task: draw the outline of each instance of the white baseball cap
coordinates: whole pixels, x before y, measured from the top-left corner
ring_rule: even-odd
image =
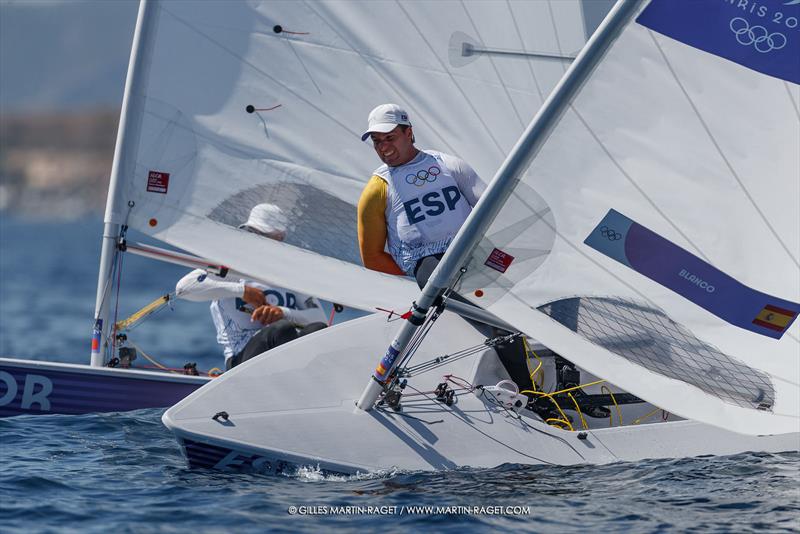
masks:
[[[285,234],[287,229],[288,221],[286,216],[279,206],[269,203],[263,203],[255,206],[251,211],[248,220],[239,226],[239,229],[250,228],[264,234],[280,233]]]
[[[408,114],[404,109],[395,104],[388,103],[377,106],[370,113],[368,119],[368,128],[361,138],[363,142],[369,137],[372,132],[388,133],[399,125],[404,125],[411,126]]]

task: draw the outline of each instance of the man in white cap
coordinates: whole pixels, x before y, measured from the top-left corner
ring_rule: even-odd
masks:
[[[475,171],[464,161],[458,157],[431,150],[416,149],[412,126],[407,111],[395,104],[383,104],[373,109],[368,118],[368,127],[361,140],[370,139],[383,165],[376,169],[362,192],[358,207],[358,237],[362,261],[365,267],[390,274],[413,276],[422,288],[486,187]],[[532,389],[521,337],[516,337],[514,341],[496,344],[495,348],[502,362],[521,389]],[[510,333],[479,323],[471,323],[485,335],[492,337]],[[456,293],[451,297],[467,302]]]
[[[182,278],[176,285],[176,297],[192,301],[211,301],[210,310],[217,332],[217,340],[223,347],[227,370],[267,350],[325,327],[325,314],[316,298],[282,288],[268,286],[255,281],[242,279],[233,281],[196,269]],[[288,221],[282,210],[277,205],[265,203],[257,205],[251,210],[248,220],[238,228],[280,241],[285,238]]]
[[[368,118],[368,127],[361,140],[370,139],[383,164],[376,169],[362,192],[358,207],[358,237],[362,261],[367,268],[391,274],[414,276],[422,286],[485,189],[485,185],[469,165],[458,157],[431,150],[416,149],[413,129],[407,111],[395,104],[383,104],[373,109]]]

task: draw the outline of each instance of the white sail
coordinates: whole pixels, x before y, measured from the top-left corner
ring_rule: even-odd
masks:
[[[766,434],[797,432],[800,428],[800,322],[794,320],[800,310],[800,90],[800,35],[797,28],[800,4],[769,2],[756,9],[743,8],[743,3],[652,0],[619,36],[565,112],[471,257],[470,268],[458,287],[463,294],[591,372],[675,414],[743,433]]]
[[[129,97],[130,132],[120,170],[121,209],[111,217],[156,238],[259,279],[355,307],[407,306],[416,294],[416,287],[408,280],[361,269],[355,231],[357,198],[378,160],[370,146],[358,141],[371,107],[392,100],[409,108],[419,145],[461,155],[488,179],[586,40],[586,29],[597,22],[597,5],[584,12],[578,0],[553,2],[295,2],[152,2],[149,9],[144,49],[140,50],[140,73]],[[254,205],[267,201],[279,205],[291,218],[286,244],[237,230]],[[512,51],[518,55],[495,54],[492,50]]]

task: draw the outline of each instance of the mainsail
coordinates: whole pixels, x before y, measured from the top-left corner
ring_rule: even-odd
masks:
[[[760,2],[758,9],[727,1],[654,0],[644,6],[602,58],[575,98],[566,106],[555,127],[471,256],[468,271],[456,287],[462,294],[588,370],[675,414],[749,434],[796,433],[800,428],[800,294],[800,35],[798,2]]]
[[[106,222],[127,224],[158,239],[256,278],[359,308],[408,306],[417,291],[411,282],[360,268],[355,230],[356,205],[361,189],[378,162],[370,146],[358,140],[370,108],[385,101],[397,101],[410,110],[419,144],[463,156],[488,179],[584,43],[609,3],[594,2],[585,10],[581,1],[506,2],[299,2],[149,2],[141,23],[142,40],[136,77],[128,88],[127,133],[119,162],[120,194]],[[267,202],[279,205],[291,220],[285,244],[237,230],[254,205]]]

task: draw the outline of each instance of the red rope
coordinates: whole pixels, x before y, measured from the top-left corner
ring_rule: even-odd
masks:
[[[389,315],[388,319],[391,320],[393,316],[397,316],[401,319],[407,319],[412,316],[412,311],[410,310],[402,314],[400,314],[392,310],[384,309],[385,308],[376,307],[377,310],[390,314]]]
[[[133,366],[129,368],[134,369],[153,369],[163,371],[168,371],[177,374],[188,376],[203,376],[216,377],[222,374],[221,369],[219,374],[210,374],[211,370],[208,371],[198,370],[198,375],[192,375],[185,372],[185,368],[171,368],[163,366],[160,367],[155,365],[143,365],[139,366]]]
[[[153,365],[143,365],[141,366],[131,367],[135,369],[137,368],[146,369],[156,369],[165,371],[180,372],[183,374],[184,368],[177,368],[161,367]]]
[[[444,379],[470,391],[472,391],[476,388],[466,380],[460,377],[450,374],[442,376]]]

